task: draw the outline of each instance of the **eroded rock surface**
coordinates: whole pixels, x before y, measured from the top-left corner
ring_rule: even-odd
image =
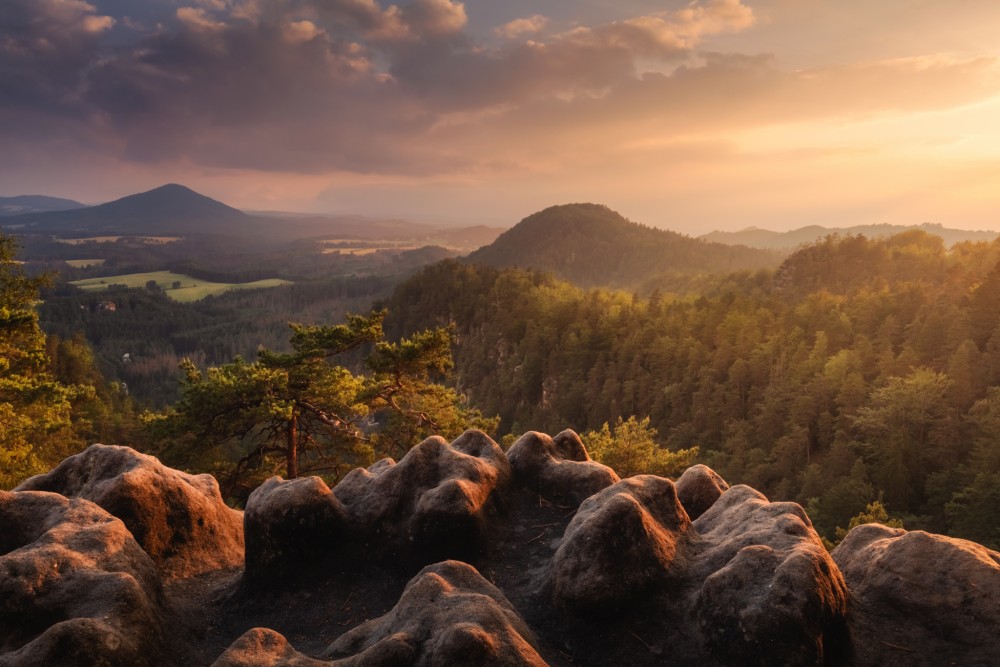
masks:
[[[534,648],[535,639],[530,630],[501,592],[483,578],[472,566],[456,561],[446,561],[425,568],[408,584],[396,606],[387,615],[366,622],[343,635],[324,652],[323,660],[309,658],[294,650],[283,636],[270,630],[254,629],[245,634],[215,663],[215,667],[330,667],[359,667],[363,665],[399,666],[464,665],[490,665],[500,667],[542,666],[546,664]]]
[[[687,533],[691,523],[677,496],[674,483],[667,479],[650,475],[640,475],[620,481],[585,500],[567,528],[561,543],[552,560],[550,574],[554,600],[563,607],[576,611],[610,613],[639,596],[651,594],[682,575],[686,567]]]
[[[333,490],[333,494],[344,507],[354,529],[365,539],[381,548],[386,546],[408,550],[412,548],[438,555],[467,555],[476,551],[487,538],[490,517],[502,491],[510,479],[510,466],[501,447],[482,432],[470,429],[450,444],[441,437],[430,437],[414,447],[397,463],[389,459],[378,462],[370,468],[352,470]]]
[[[855,527],[832,553],[851,591],[851,630],[856,664],[973,665],[996,665],[1000,650],[1000,554],[972,542],[916,531],[907,531],[875,524]]]
[[[155,562],[163,575],[170,577],[186,577],[224,568],[243,566],[243,514],[226,506],[222,499],[217,481],[210,474],[191,475],[164,466],[155,458],[126,447],[95,444],[83,452],[68,458],[50,472],[30,478],[18,487],[19,491],[48,491],[92,501],[123,521],[136,540]]]
[[[533,432],[525,433],[512,445],[507,454],[513,473],[518,484],[532,490],[547,499],[577,505],[590,496],[618,482],[620,478],[612,469],[591,459],[578,435],[571,430],[565,430],[553,438],[543,433]]]
[[[677,494],[689,517],[693,520],[697,519],[708,510],[729,487],[725,480],[712,469],[704,465],[698,464],[687,469],[676,482]]]
[[[156,568],[122,522],[88,500],[66,498],[50,492],[0,492],[0,666],[97,665],[160,665],[162,650],[162,591]]]
[[[836,651],[844,641],[843,626],[847,611],[847,589],[839,570],[823,546],[804,510],[796,503],[772,502],[748,486],[738,485],[727,490],[693,525],[701,541],[698,556],[694,559],[688,576],[703,582],[694,600],[696,618],[708,649],[726,665],[821,665],[829,651]]]

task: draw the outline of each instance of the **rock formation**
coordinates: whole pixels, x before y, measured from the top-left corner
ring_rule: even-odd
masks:
[[[96,446],[0,497],[0,665],[163,665],[215,664],[219,667],[314,667],[376,665],[539,665],[672,664],[711,667],[743,665],[995,664],[1000,616],[1000,554],[970,542],[874,525],[856,527],[830,556],[800,505],[770,501],[749,486],[732,486],[705,466],[693,466],[675,482],[646,474],[620,480],[611,469],[592,461],[575,433],[523,435],[506,455],[487,435],[471,430],[451,443],[430,437],[397,462],[388,459],[348,475],[332,489],[318,478],[270,479],[251,494],[245,511],[246,567],[240,580],[240,515],[224,506],[211,477],[180,474],[126,448]]]
[[[851,591],[851,629],[854,640],[856,664],[987,665],[996,664],[1000,653],[1000,554],[972,542],[916,531],[909,532],[876,524],[869,524],[854,528],[832,554]]]
[[[82,499],[69,499],[51,492],[0,492],[0,665],[7,667],[62,665],[155,665],[162,650],[162,590],[154,564],[129,533],[124,524],[93,503]]]
[[[83,452],[68,458],[50,472],[30,478],[16,488],[20,491],[50,491],[72,498],[84,498],[95,503],[123,521],[128,529],[166,577],[185,577],[225,568],[243,566],[243,514],[226,506],[220,494],[218,483],[210,474],[192,475],[165,467],[155,458],[125,447],[95,444]]]
[[[595,493],[618,482],[620,477],[611,469],[591,459],[578,435],[571,430],[565,430],[552,439],[544,433],[528,432],[521,436],[511,447],[507,453],[515,478],[520,485],[532,490],[548,500],[567,502],[575,506]]]

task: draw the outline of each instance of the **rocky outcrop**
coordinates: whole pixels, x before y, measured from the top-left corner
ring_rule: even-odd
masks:
[[[500,591],[484,579],[472,566],[456,561],[446,561],[423,569],[406,587],[397,605],[385,616],[368,621],[343,635],[324,652],[323,660],[311,659],[295,651],[281,635],[272,631],[255,629],[245,634],[215,663],[215,667],[276,667],[280,665],[303,667],[352,667],[365,665],[429,667],[433,665],[491,665],[499,667],[541,666],[546,664],[534,648],[535,638],[525,623]]]
[[[130,448],[95,444],[83,452],[68,458],[50,472],[30,478],[18,487],[19,491],[49,491],[73,498],[82,498],[92,501],[123,521],[128,529],[166,577],[186,577],[224,568],[243,566],[243,525],[241,513],[225,506],[217,482],[210,474],[191,475],[164,466],[154,457],[141,454]]]
[[[0,492],[0,662],[1,666],[96,665],[157,665],[162,661],[162,591],[155,566],[121,521],[87,500],[66,498],[50,492]]]
[[[545,499],[579,505],[584,499],[620,481],[618,475],[610,468],[591,459],[578,435],[573,430],[565,430],[553,438],[543,433],[529,432],[521,436],[508,450],[507,455],[517,483],[537,493]]]
[[[316,476],[288,480],[272,477],[250,494],[244,516],[246,543],[246,561],[245,576],[248,582],[263,583],[272,578],[282,580],[325,564],[336,555],[345,553],[350,536],[346,510],[323,481]]]
[[[729,487],[725,480],[713,470],[704,465],[698,464],[687,469],[676,482],[677,494],[689,517],[693,520],[697,519],[708,510]]]
[[[670,480],[650,475],[639,475],[616,483],[585,500],[569,525],[551,563],[550,576],[554,600],[566,609],[596,613],[612,613],[638,596],[651,594],[681,576],[686,566],[687,534],[691,523],[677,496],[675,486]]]
[[[1000,553],[971,542],[918,531],[909,532],[876,524],[855,527],[832,553],[851,591],[851,632],[856,664],[996,665],[1000,641]]]
[[[333,494],[345,507],[352,525],[363,538],[382,546],[424,550],[436,555],[467,555],[477,549],[486,538],[489,528],[488,522],[499,495],[510,479],[510,466],[500,446],[480,431],[469,430],[450,444],[441,437],[430,437],[414,447],[397,463],[388,458],[367,469],[357,469],[348,474],[333,490]]]
[[[828,650],[843,642],[842,631],[847,609],[847,591],[841,574],[827,552],[803,509],[795,503],[772,502],[748,486],[738,485],[728,490],[692,525],[702,541],[688,576],[703,582],[694,599],[695,615],[708,649],[725,665],[821,665]]]

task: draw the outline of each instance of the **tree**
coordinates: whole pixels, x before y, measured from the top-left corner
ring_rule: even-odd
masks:
[[[70,428],[71,401],[89,392],[86,388],[63,385],[54,379],[47,370],[48,362],[45,337],[39,326],[34,306],[39,290],[48,280],[47,276],[31,278],[26,275],[21,265],[14,259],[16,247],[14,240],[0,234],[0,488],[9,488],[23,478],[46,470],[74,450],[78,443]]]
[[[606,421],[599,431],[587,431],[581,437],[590,454],[597,460],[612,468],[623,478],[639,474],[654,474],[672,477],[679,475],[685,469],[694,463],[699,451],[698,446],[674,452],[660,447],[656,442],[657,430],[649,426],[650,420],[648,416],[640,421],[631,415],[625,422],[619,417],[612,430]]]
[[[273,469],[283,464],[286,478],[294,478],[305,472],[331,472],[338,476],[344,469],[368,463],[376,452],[405,451],[423,436],[439,431],[444,435],[456,435],[467,425],[489,427],[495,423],[461,407],[456,392],[432,381],[434,374],[442,375],[451,368],[450,331],[440,329],[424,332],[394,344],[383,341],[384,310],[364,316],[348,316],[346,324],[318,326],[291,325],[291,353],[277,353],[262,348],[255,363],[237,358],[231,363],[201,371],[189,360],[183,361],[182,397],[168,421],[171,431],[184,437],[188,448],[202,449],[206,440],[216,443],[238,443],[242,453],[234,470],[236,479],[252,470]],[[355,374],[335,362],[364,345],[374,345],[366,360],[370,375]]]

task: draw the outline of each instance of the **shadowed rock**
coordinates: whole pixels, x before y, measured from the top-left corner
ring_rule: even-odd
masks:
[[[154,457],[142,454],[130,448],[95,444],[83,452],[68,458],[48,473],[30,478],[16,488],[20,491],[48,491],[92,501],[123,521],[136,540],[155,562],[163,575],[170,577],[187,577],[222,568],[240,567],[243,563],[243,526],[241,513],[226,506],[221,497],[217,481],[210,474],[191,475],[164,466]]]
[[[161,662],[162,593],[157,571],[149,556],[141,549],[122,522],[88,500],[66,498],[51,492],[0,492],[0,666],[95,665],[155,665]]]
[[[590,496],[618,482],[620,478],[612,469],[591,459],[578,435],[571,430],[565,430],[552,439],[546,434],[531,431],[524,434],[512,445],[507,454],[515,479],[518,483],[548,499],[577,505]]]
[[[696,519],[709,509],[729,487],[723,478],[710,468],[704,465],[698,464],[687,469],[676,482],[678,498],[692,520]]]
[[[795,503],[770,503],[760,492],[739,484],[729,489],[693,525],[700,535],[699,552],[691,566],[690,577],[705,580],[695,598],[695,615],[708,648],[725,665],[821,665],[827,652],[839,648],[847,605],[847,591],[841,574],[820,541],[803,509]]]
[[[423,550],[438,556],[463,556],[478,550],[485,541],[489,528],[488,516],[494,509],[498,494],[510,480],[510,467],[502,450],[494,441],[480,431],[468,430],[451,444],[437,436],[429,438],[414,447],[397,463],[389,459],[378,462],[370,468],[352,470],[333,490],[334,496],[342,503],[353,526],[366,541],[398,548]]]
[[[246,542],[246,580],[255,583],[265,583],[268,578],[280,579],[319,567],[336,554],[343,552],[344,542],[349,539],[346,511],[324,482],[319,477],[306,477],[288,481],[273,476],[252,492],[248,499],[244,519]]]
[[[591,612],[610,612],[641,595],[649,595],[682,573],[685,565],[685,537],[691,523],[679,501],[672,481],[651,475],[639,475],[619,482],[584,501],[566,530],[562,541],[552,560],[550,577],[555,601],[566,608]]]
[[[395,607],[384,616],[367,622],[343,635],[324,652],[324,660],[311,659],[295,651],[281,635],[270,630],[254,629],[245,634],[214,663],[214,667],[330,667],[359,667],[363,665],[397,666],[466,665],[494,665],[498,667],[540,666],[545,664],[534,647],[535,640],[530,630],[501,592],[480,576],[472,566],[456,561],[446,561],[423,569],[407,586]]]
[[[851,594],[851,632],[857,664],[972,665],[996,665],[1000,634],[1000,553],[971,542],[918,531],[907,531],[874,524],[855,527],[831,554],[843,573]]]

